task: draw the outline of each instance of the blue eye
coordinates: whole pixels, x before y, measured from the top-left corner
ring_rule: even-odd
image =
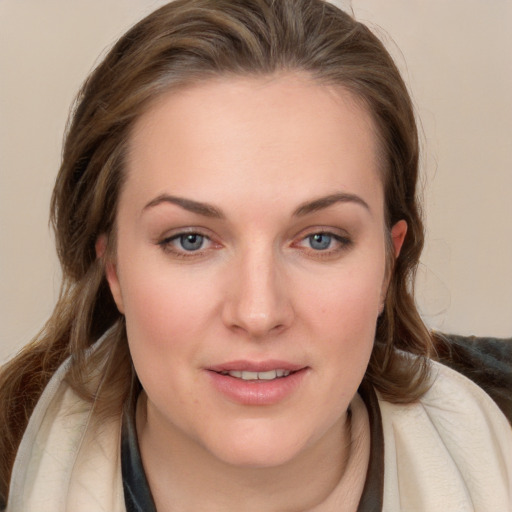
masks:
[[[181,235],[177,238],[182,249],[186,251],[196,251],[202,248],[205,240],[205,237],[196,233],[185,234]]]
[[[206,257],[213,250],[221,247],[219,243],[214,243],[208,235],[195,231],[190,230],[165,237],[157,242],[157,245],[167,254],[177,258],[189,258]]]
[[[326,250],[330,248],[332,241],[333,236],[325,233],[316,233],[307,237],[311,248],[320,251]]]

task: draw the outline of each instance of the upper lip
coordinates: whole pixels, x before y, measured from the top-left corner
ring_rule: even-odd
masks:
[[[207,369],[211,371],[218,372],[234,371],[265,372],[272,370],[280,369],[294,372],[305,368],[306,366],[281,360],[250,361],[248,360],[235,360],[208,367]]]

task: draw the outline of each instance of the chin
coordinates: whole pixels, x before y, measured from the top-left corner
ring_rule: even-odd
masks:
[[[232,447],[228,450],[215,454],[223,462],[229,465],[242,468],[255,469],[261,469],[277,467],[285,465],[291,462],[301,453],[302,449],[283,449],[283,447],[275,445],[271,447],[267,446],[262,450],[256,450],[254,446],[248,447]]]
[[[205,448],[216,458],[227,464],[243,468],[265,468],[278,467],[291,462],[302,454],[312,443],[312,436],[305,432],[297,432],[291,435],[289,426],[285,431],[271,426],[263,426],[257,420],[251,429],[246,428],[241,431],[226,430],[222,437],[211,439]]]

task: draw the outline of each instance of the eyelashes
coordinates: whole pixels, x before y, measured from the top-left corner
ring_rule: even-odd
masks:
[[[297,237],[290,243],[290,247],[299,249],[303,254],[311,256],[313,258],[324,258],[335,257],[348,250],[353,244],[353,240],[346,234],[337,233],[324,229],[315,229],[308,232]],[[223,247],[220,243],[214,241],[212,237],[198,230],[191,228],[190,230],[178,232],[159,241],[157,243],[164,252],[181,259],[190,259],[199,258],[204,256],[212,251],[217,250]]]
[[[215,244],[209,236],[200,232],[193,230],[190,231],[180,232],[164,238],[158,242],[158,244],[164,252],[179,258],[188,258],[200,256],[211,249],[220,248],[220,244]]]
[[[328,253],[343,248],[347,248],[352,244],[352,240],[347,236],[341,236],[341,235],[326,231],[320,231],[308,235],[299,242],[297,246],[306,248],[307,249],[311,249],[315,252]]]

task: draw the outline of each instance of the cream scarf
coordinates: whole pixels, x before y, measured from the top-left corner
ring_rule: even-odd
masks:
[[[486,393],[465,377],[442,365],[433,362],[433,385],[420,402],[410,405],[397,405],[380,400],[385,446],[384,512],[512,512],[512,430],[505,417]],[[63,379],[69,366],[69,360],[53,376],[35,409],[21,443],[14,466],[7,512],[125,512],[120,462],[120,418],[101,425],[94,432],[90,427],[91,405],[82,401],[68,386]]]

